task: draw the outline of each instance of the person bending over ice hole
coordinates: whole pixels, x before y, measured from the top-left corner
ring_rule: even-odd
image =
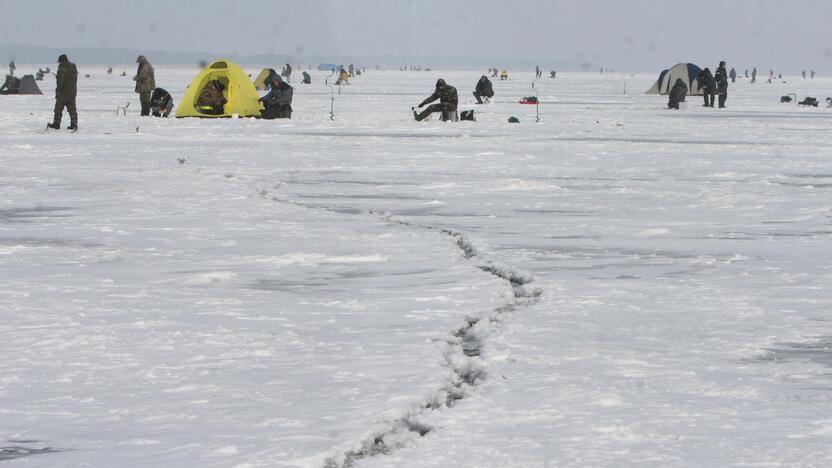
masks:
[[[702,92],[704,101],[703,107],[713,107],[714,102],[715,86],[714,79],[710,69],[706,67],[699,74],[697,78],[699,88]]]
[[[456,112],[458,104],[458,97],[456,88],[446,84],[445,79],[439,79],[436,83],[434,93],[417,106],[421,108],[437,99],[441,100],[439,104],[433,104],[429,106],[419,114],[414,110],[414,116],[417,121],[423,120],[434,112]]]
[[[200,94],[197,100],[197,106],[200,112],[212,115],[219,115],[224,113],[224,106],[227,101],[223,94],[225,88],[219,80],[212,80],[207,84]]]
[[[679,102],[684,102],[688,90],[688,86],[684,82],[682,79],[677,79],[669,94],[668,108],[679,110]]]
[[[161,88],[154,89],[150,99],[150,108],[152,116],[157,117],[163,117],[168,118],[174,106],[173,100],[170,94],[165,90]]]
[[[276,77],[271,83],[271,91],[267,94],[258,100],[264,104],[264,109],[261,113],[261,118],[266,119],[291,118],[292,110],[291,106],[293,94],[293,88],[279,77]]]
[[[491,81],[483,74],[476,85],[475,90],[473,94],[476,99],[478,104],[482,104],[483,102],[482,98],[484,97],[486,103],[491,98],[493,98],[494,94],[493,87]]]

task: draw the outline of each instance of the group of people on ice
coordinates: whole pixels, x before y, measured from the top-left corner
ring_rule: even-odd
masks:
[[[718,94],[718,108],[725,108],[727,98],[729,74],[726,69],[726,62],[721,60],[714,75],[707,67],[701,71],[697,77],[698,88],[702,91],[704,102],[703,107],[714,107],[715,97]],[[687,84],[683,79],[678,78],[669,92],[668,108],[673,109],[679,109],[680,103],[685,101],[685,98],[689,90]]]

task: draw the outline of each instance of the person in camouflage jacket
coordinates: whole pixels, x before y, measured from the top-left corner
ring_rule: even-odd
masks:
[[[151,94],[156,87],[154,69],[145,56],[139,55],[136,61],[138,65],[136,76],[133,78],[136,83],[135,92],[139,94],[141,107],[141,116],[149,116],[151,111]]]
[[[73,130],[77,130],[77,123],[78,119],[75,100],[77,93],[77,80],[78,74],[76,65],[68,61],[67,56],[62,54],[58,59],[59,66],[56,75],[56,101],[54,111],[54,118],[52,123],[47,125],[50,128],[59,129],[62,117],[63,109],[66,108],[69,114],[71,121],[70,125],[68,129]]]
[[[424,119],[434,112],[456,112],[458,104],[458,96],[456,88],[447,84],[443,79],[439,79],[436,83],[435,92],[417,106],[421,108],[430,103],[438,99],[441,103],[429,105],[423,112],[417,114],[414,109],[414,116],[418,122]]]

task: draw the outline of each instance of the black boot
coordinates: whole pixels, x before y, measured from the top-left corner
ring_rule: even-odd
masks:
[[[57,129],[55,130],[60,129],[60,124],[58,123],[48,123],[46,128]]]
[[[69,130],[72,131],[77,131],[78,129],[77,122],[71,122],[70,126],[66,128]]]

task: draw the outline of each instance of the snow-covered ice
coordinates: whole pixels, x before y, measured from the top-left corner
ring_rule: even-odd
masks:
[[[130,77],[107,76],[101,67],[80,66],[79,99],[80,133],[41,131],[51,116],[53,81],[42,82],[43,96],[3,96],[0,121],[0,460],[11,466],[278,466],[293,467],[832,466],[832,150],[828,149],[832,110],[779,103],[779,96],[793,92],[823,99],[832,93],[832,78],[751,84],[742,79],[730,87],[727,110],[703,109],[695,96],[682,111],[665,110],[665,98],[641,95],[656,76],[566,73],[538,81],[540,123],[535,123],[535,107],[515,102],[534,93],[530,72],[495,81],[496,102],[474,107],[471,94],[479,72],[369,72],[335,93],[335,121],[329,121],[331,92],[317,71],[310,86],[296,85],[292,121],[140,119]],[[439,76],[458,88],[463,109],[476,108],[477,123],[413,122],[410,108],[429,94]],[[156,80],[179,100],[196,68],[157,67]],[[127,117],[116,117],[116,108],[130,101]]]

